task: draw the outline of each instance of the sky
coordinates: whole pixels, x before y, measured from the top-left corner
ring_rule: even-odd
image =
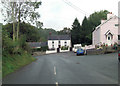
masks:
[[[88,16],[96,11],[105,10],[107,10],[111,12],[116,15],[118,15],[118,4],[119,0],[40,0],[42,1],[42,5],[40,7],[37,11],[39,12],[41,16],[39,20],[39,21],[43,22],[43,28],[52,28],[58,31],[58,30],[62,30],[65,27],[71,28],[72,25],[75,19],[75,18],[79,18],[78,19],[81,25],[82,23],[82,21],[85,15],[88,17],[90,17]],[[2,16],[0,13],[0,22],[3,22]],[[71,5],[72,3],[72,7]]]
[[[96,11],[104,10],[108,10],[109,11],[114,13],[112,14],[118,15],[118,4],[119,0],[40,0],[42,1],[42,5],[40,6],[39,10],[38,10],[41,16],[40,21],[43,22],[44,25],[43,28],[52,28],[56,30],[61,30],[65,27],[67,27],[71,28],[71,27],[73,23],[75,18],[77,17],[81,25],[83,19],[85,15],[85,14],[86,13],[87,18],[88,16]],[[80,9],[84,11],[86,12],[84,13],[85,12],[83,12],[79,10],[77,10],[70,6],[66,3],[64,2],[69,2],[76,6]]]

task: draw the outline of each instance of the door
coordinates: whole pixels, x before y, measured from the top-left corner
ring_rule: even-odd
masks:
[[[60,48],[57,48],[57,53],[59,53],[60,52]]]
[[[107,37],[107,41],[108,45],[111,45],[112,41],[112,35],[108,35]]]

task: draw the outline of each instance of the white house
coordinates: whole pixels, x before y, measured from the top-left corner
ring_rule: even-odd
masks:
[[[107,44],[109,47],[111,44],[118,43],[118,25],[119,27],[118,20],[119,18],[113,14],[112,13],[108,13],[110,14],[107,14],[107,20],[101,20],[101,24],[98,26],[96,28],[93,32],[92,35],[92,44],[95,45]]]
[[[71,36],[69,35],[49,35],[48,40],[48,48],[51,49],[55,49],[63,47],[61,46],[66,46],[67,48],[67,45],[69,49],[71,46]]]

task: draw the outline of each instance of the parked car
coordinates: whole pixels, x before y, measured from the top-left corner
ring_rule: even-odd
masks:
[[[118,59],[120,63],[120,51],[118,51]]]
[[[79,55],[84,55],[85,51],[82,49],[78,49],[76,53],[77,57]]]
[[[82,45],[80,44],[75,44],[73,48],[74,53],[76,53],[79,48],[81,48]]]

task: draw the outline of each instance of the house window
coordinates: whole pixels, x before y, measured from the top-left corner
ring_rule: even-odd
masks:
[[[108,40],[110,40],[110,37],[108,37]]]
[[[54,48],[54,44],[53,43],[52,48]]]
[[[66,41],[64,42],[65,46],[67,46],[67,42]]]
[[[120,24],[115,24],[116,27],[120,26],[118,25]]]
[[[58,43],[60,45],[61,44],[60,39]]]
[[[52,44],[54,44],[54,41],[52,41]]]
[[[120,35],[118,35],[118,40],[120,40]]]
[[[52,41],[52,48],[54,48],[54,41]]]

